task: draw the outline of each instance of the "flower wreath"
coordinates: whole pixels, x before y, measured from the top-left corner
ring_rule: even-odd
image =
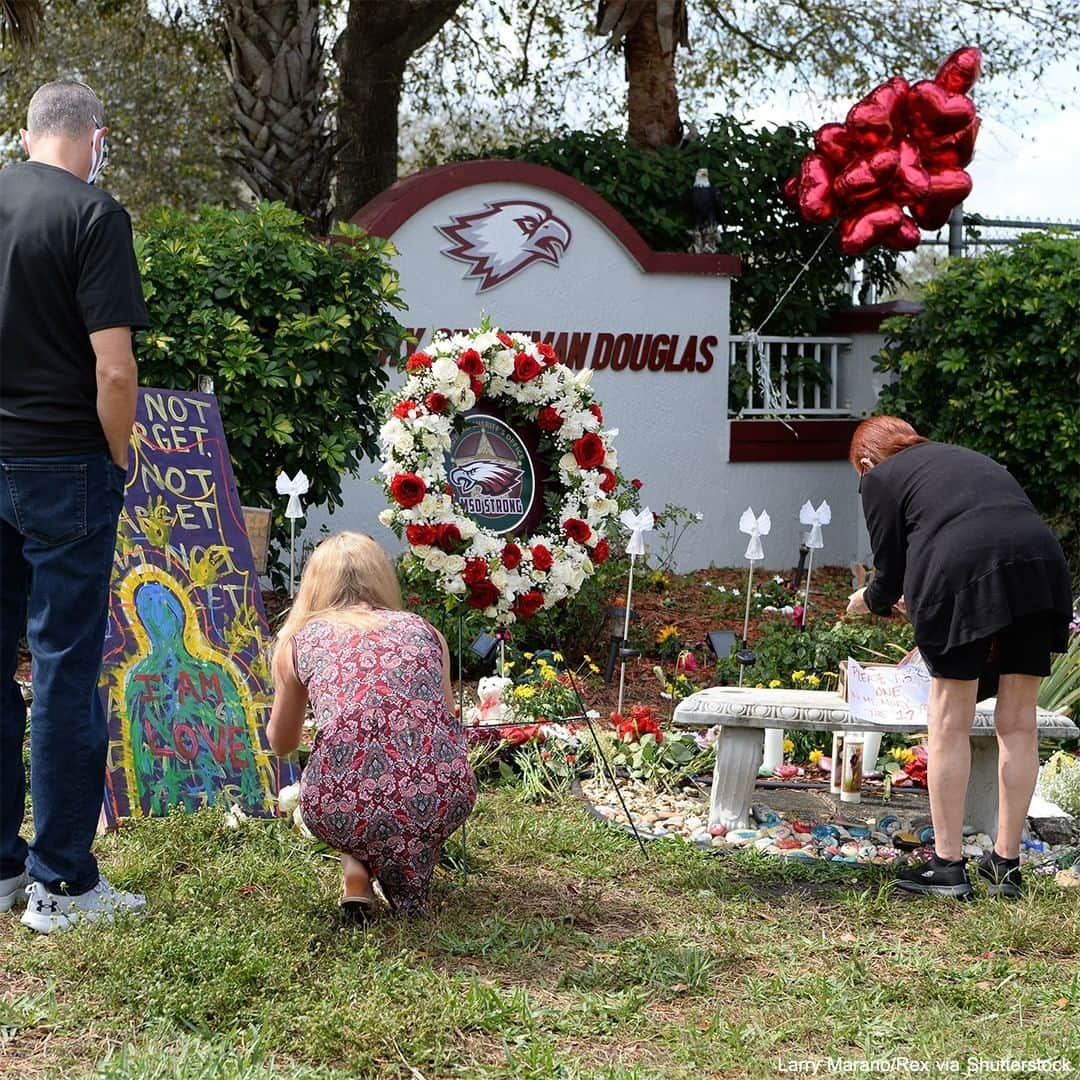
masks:
[[[551,346],[486,326],[463,335],[437,336],[426,350],[407,357],[404,384],[388,397],[389,415],[380,432],[382,481],[391,505],[379,514],[380,520],[409,542],[414,567],[419,563],[439,590],[503,625],[527,618],[577,593],[584,581],[609,555],[608,531],[618,520],[615,430],[603,428],[603,413],[591,394],[589,369],[575,374],[562,363]],[[462,415],[483,401],[499,408],[513,427],[533,426],[539,431],[537,454],[548,467],[548,486],[562,488],[553,499],[549,490],[537,532],[527,538],[509,539],[480,527],[454,503],[444,457],[451,447],[453,429],[462,427]]]

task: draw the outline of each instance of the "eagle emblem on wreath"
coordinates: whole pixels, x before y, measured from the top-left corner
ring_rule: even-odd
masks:
[[[435,228],[453,243],[441,252],[451,258],[471,265],[466,278],[479,278],[478,293],[494,287],[536,262],[542,262],[558,266],[572,239],[570,227],[546,205],[526,200],[500,200],[484,204],[484,209],[476,212],[452,216],[450,223]]]

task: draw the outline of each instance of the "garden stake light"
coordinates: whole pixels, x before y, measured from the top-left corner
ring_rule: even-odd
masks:
[[[806,628],[814,550],[823,548],[822,526],[831,523],[831,509],[827,501],[823,500],[816,511],[808,499],[800,509],[800,522],[811,527],[804,540],[804,544],[809,551],[806,586],[800,627]]]
[[[626,642],[628,638],[635,563],[636,557],[644,554],[643,532],[651,530],[654,524],[654,514],[646,507],[636,514],[631,510],[624,510],[620,515],[620,522],[631,534],[625,551],[630,555],[630,564],[623,630],[623,646],[620,650],[621,660],[617,710],[621,714],[623,706],[626,664]]]
[[[276,481],[276,490],[278,494],[287,495],[288,499],[285,515],[290,521],[290,548],[289,593],[291,599],[295,594],[295,519],[305,516],[299,496],[307,493],[309,486],[308,479],[301,469],[292,479],[284,471],[279,474]]]

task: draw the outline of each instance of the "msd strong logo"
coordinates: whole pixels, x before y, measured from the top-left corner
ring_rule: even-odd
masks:
[[[435,228],[453,244],[442,250],[442,254],[470,265],[465,277],[480,279],[476,292],[483,292],[500,284],[535,263],[545,263],[558,266],[572,239],[571,228],[546,205],[532,201],[507,199],[483,204],[483,210],[452,216],[450,222]]]

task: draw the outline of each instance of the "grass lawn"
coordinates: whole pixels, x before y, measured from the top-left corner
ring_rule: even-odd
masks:
[[[778,1075],[799,1059],[859,1059],[884,1063],[902,1057],[965,1075],[969,1059],[1057,1059],[1057,1072],[1080,1069],[1080,896],[1043,878],[1016,905],[982,898],[975,904],[892,897],[878,871],[789,864],[749,853],[714,857],[675,841],[650,844],[647,864],[628,835],[596,823],[573,798],[536,807],[522,803],[511,788],[483,791],[469,826],[469,879],[451,864],[438,878],[428,918],[382,921],[369,930],[342,924],[336,912],[337,864],[278,822],[251,822],[232,832],[218,810],[138,822],[98,842],[104,868],[117,884],[149,894],[147,918],[43,937],[30,934],[11,916],[0,916],[0,1072],[15,1076],[202,1077],[477,1077],[762,1077]]]

